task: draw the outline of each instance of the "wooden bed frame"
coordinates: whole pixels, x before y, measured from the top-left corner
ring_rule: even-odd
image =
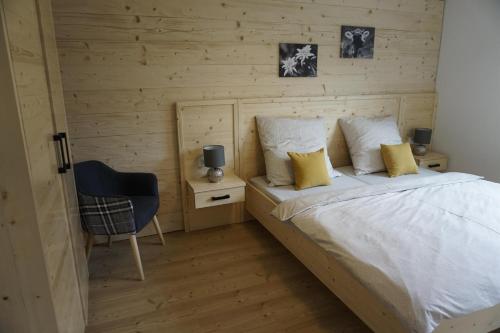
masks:
[[[272,115],[306,117],[324,117],[328,124],[327,144],[330,157],[335,168],[351,164],[345,141],[337,122],[339,118],[354,115],[374,116],[391,115],[396,117],[403,138],[407,138],[415,127],[434,127],[436,101],[435,94],[392,94],[386,95],[336,96],[281,98],[240,99],[182,102],[177,104],[178,132],[182,198],[185,224],[187,232],[193,219],[202,219],[210,225],[218,222],[233,223],[236,215],[239,222],[254,217],[288,249],[362,320],[376,333],[401,333],[407,331],[391,309],[349,273],[334,257],[311,240],[292,224],[279,221],[269,214],[277,204],[247,181],[251,178],[265,173],[265,167],[255,122],[256,115]],[[227,214],[227,207],[205,208],[201,212],[189,208],[186,185],[186,180],[201,176],[205,171],[200,165],[201,146],[205,144],[223,144],[226,149],[226,172],[233,172],[247,182],[245,206],[236,203],[232,208],[237,214]],[[500,305],[452,320],[444,320],[434,332],[439,333],[485,333],[500,327]]]

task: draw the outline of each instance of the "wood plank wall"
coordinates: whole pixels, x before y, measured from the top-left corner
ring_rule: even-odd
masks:
[[[151,171],[159,175],[161,196],[160,221],[169,230],[182,229],[182,215],[176,135],[175,102],[185,100],[291,96],[343,95],[415,92],[434,92],[442,23],[443,1],[438,0],[126,0],[54,0],[57,39],[62,69],[66,103],[75,160],[100,159],[119,169]],[[318,78],[278,78],[278,42],[318,43]],[[339,59],[340,29],[341,24],[375,26],[375,58],[371,60]]]

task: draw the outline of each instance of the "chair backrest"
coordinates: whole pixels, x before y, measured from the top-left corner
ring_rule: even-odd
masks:
[[[90,161],[81,162],[74,165],[74,172],[77,191],[84,194],[96,196],[109,196],[119,194],[118,185],[117,172],[105,164],[99,161],[92,160]]]

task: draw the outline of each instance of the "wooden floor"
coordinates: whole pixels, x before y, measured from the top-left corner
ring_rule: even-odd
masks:
[[[97,245],[93,250],[90,265],[90,309],[87,333],[130,333],[239,332],[369,332],[371,331],[318,280],[257,222],[234,225],[189,233],[179,232],[167,234],[167,247],[162,247],[157,237],[147,237],[139,240],[146,278],[144,282],[136,281],[137,275],[128,240],[114,243],[111,249]]]

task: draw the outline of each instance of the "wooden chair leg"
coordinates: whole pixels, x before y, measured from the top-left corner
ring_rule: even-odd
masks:
[[[93,244],[94,242],[94,236],[92,233],[88,233],[87,237],[86,250],[86,257],[87,261],[89,261]]]
[[[140,275],[140,280],[142,281],[145,279],[142,264],[139,250],[137,242],[136,235],[134,234],[135,235],[130,235],[130,241],[136,265]]]
[[[156,231],[160,239],[163,246],[165,246],[165,242],[163,234],[159,224],[156,214],[153,219],[154,225],[156,229]]]

